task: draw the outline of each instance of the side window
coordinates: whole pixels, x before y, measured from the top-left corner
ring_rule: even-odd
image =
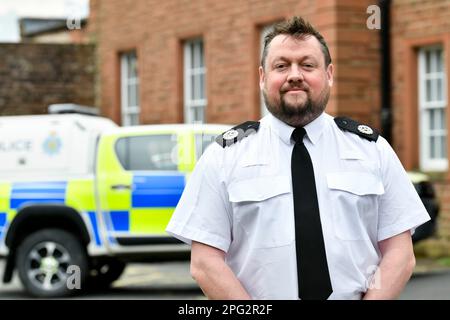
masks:
[[[215,141],[215,139],[218,134],[202,133],[197,133],[199,134],[195,134],[195,138],[196,156],[196,160],[198,160],[203,153],[210,144]]]
[[[118,158],[125,170],[130,171],[155,170],[160,171],[175,171],[178,169],[177,162],[177,142],[176,135],[166,134],[168,135],[154,135],[127,137],[119,139],[116,144],[116,153]]]

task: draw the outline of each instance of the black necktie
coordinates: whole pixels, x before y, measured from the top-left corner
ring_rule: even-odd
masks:
[[[326,300],[332,292],[332,288],[329,273],[325,250],[315,183],[313,166],[308,152],[303,142],[303,138],[306,133],[305,128],[296,128],[292,134],[292,138],[295,142],[291,161],[293,193],[295,217],[295,228],[299,298],[306,300]]]

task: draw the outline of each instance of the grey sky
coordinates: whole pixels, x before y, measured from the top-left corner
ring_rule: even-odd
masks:
[[[22,17],[45,18],[66,18],[70,17],[75,18],[83,18],[87,16],[89,11],[89,0],[0,0],[0,42],[16,42],[20,40],[19,32],[18,19]]]

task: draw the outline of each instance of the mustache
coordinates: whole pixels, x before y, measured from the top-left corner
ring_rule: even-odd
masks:
[[[281,93],[285,93],[291,90],[301,90],[307,92],[309,92],[309,87],[305,85],[299,84],[295,85],[290,85],[286,87],[281,89]]]

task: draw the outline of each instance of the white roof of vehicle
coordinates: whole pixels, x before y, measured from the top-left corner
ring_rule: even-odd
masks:
[[[109,123],[113,126],[117,126],[113,121],[108,118],[96,116],[78,114],[72,113],[74,114],[54,114],[32,115],[5,116],[0,116],[0,125],[17,121],[18,122],[23,122],[50,121],[60,120],[61,121],[71,121],[78,120],[81,122],[93,123],[100,122],[105,123]]]
[[[16,131],[17,130],[22,130],[25,134],[29,129],[46,128],[51,128],[57,125],[64,128],[68,128],[72,125],[76,125],[81,131],[96,132],[100,133],[112,129],[116,130],[119,127],[113,121],[108,118],[87,115],[73,114],[60,114],[50,115],[33,115],[11,116],[0,116],[0,129]]]
[[[146,125],[132,126],[122,127],[116,128],[112,130],[108,130],[104,132],[105,135],[109,134],[126,133],[153,132],[151,131],[201,131],[208,130],[221,132],[229,129],[234,125],[218,124],[156,124],[154,125]]]

